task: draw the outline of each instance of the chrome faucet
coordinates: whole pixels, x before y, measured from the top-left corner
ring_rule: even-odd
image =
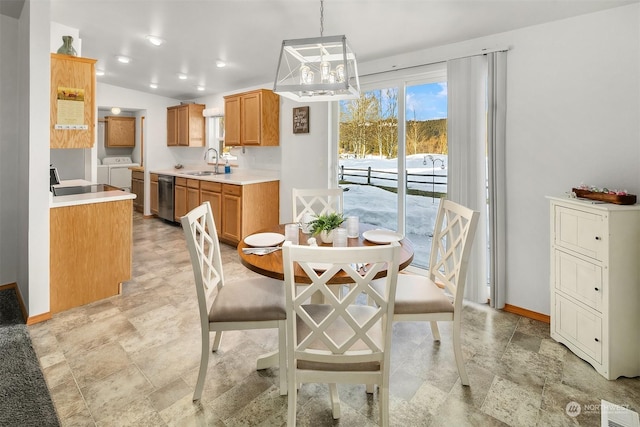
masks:
[[[215,158],[214,171],[217,175],[219,173],[218,170],[218,166],[219,156],[218,151],[214,148],[210,148],[206,150],[204,156],[205,161],[207,161],[208,155],[210,151],[213,151],[215,154]]]

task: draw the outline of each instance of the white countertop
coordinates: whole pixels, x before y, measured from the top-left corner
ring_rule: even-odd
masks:
[[[215,170],[211,165],[195,166],[191,165],[180,169],[154,170],[149,172],[161,175],[168,175],[190,179],[196,179],[205,181],[225,183],[225,184],[244,185],[276,181],[279,180],[279,171],[262,170],[244,169],[232,168],[232,172],[228,174],[221,173],[217,175],[194,176],[188,174],[188,172],[210,170]],[[224,171],[224,165],[219,165],[219,171]]]
[[[87,193],[74,195],[60,196],[53,196],[53,193],[50,193],[50,208],[54,208],[96,203],[117,201],[137,198],[135,194],[126,191],[118,190],[93,193]],[[96,184],[89,181],[77,179],[79,180],[69,180],[63,181],[54,187],[82,186]]]

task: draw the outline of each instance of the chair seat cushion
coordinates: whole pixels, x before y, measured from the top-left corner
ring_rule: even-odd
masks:
[[[352,363],[325,363],[298,359],[298,369],[337,371],[378,371],[380,368],[380,362]],[[354,334],[352,329],[343,318],[338,318],[333,324],[326,329],[326,332],[338,346]],[[317,323],[321,322],[332,310],[332,306],[324,304],[312,304],[303,306],[312,319]],[[366,320],[371,318],[372,314],[377,310],[373,307],[361,305],[351,305],[348,309],[349,313],[357,320],[358,324],[363,324]],[[380,320],[369,329],[368,334],[375,343],[380,347],[382,346],[382,325]],[[298,315],[297,320],[297,334],[299,344],[311,331],[305,322]],[[322,341],[317,340],[308,347],[311,349],[322,350],[330,350]],[[369,346],[359,340],[349,349],[353,351],[362,350],[369,350]]]
[[[220,289],[209,312],[209,322],[259,321],[280,320],[286,319],[286,314],[284,288],[284,283],[279,280],[263,277],[239,281],[227,284]]]
[[[397,281],[396,296],[394,310],[394,314],[408,314],[441,313],[454,312],[454,307],[452,302],[447,296],[442,289],[437,286],[434,282],[427,277],[413,274],[399,274]],[[372,285],[381,295],[384,290],[384,280],[379,279],[371,283]]]

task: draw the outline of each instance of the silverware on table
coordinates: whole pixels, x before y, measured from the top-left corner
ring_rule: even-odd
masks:
[[[275,247],[258,247],[246,248],[242,248],[243,254],[264,255],[269,254],[281,249],[280,245]]]

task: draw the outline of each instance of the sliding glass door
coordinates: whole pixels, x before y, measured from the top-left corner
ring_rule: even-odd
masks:
[[[359,100],[340,102],[338,151],[339,159],[339,184],[344,190],[344,206],[346,215],[358,215],[363,222],[404,233],[415,245],[414,267],[426,267],[428,263],[433,225],[440,198],[446,195],[447,159],[446,118],[447,108],[446,83],[441,75],[439,80],[402,82],[391,85],[383,84],[364,91]]]

